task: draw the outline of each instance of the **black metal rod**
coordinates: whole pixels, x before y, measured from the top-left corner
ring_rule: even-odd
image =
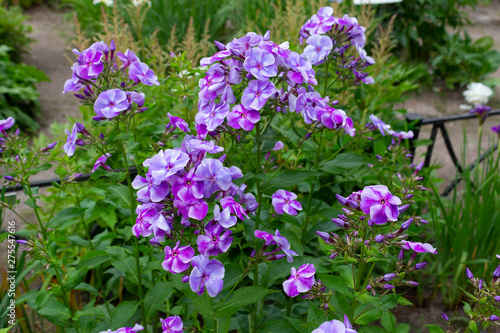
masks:
[[[453,121],[463,120],[477,118],[476,114],[467,113],[467,114],[454,115],[445,117],[427,118],[422,119],[421,121],[421,125],[440,123],[443,123]],[[488,117],[496,115],[500,115],[500,110],[495,110],[488,112]]]
[[[462,167],[459,162],[457,156],[456,156],[454,151],[450,140],[446,129],[444,123],[441,123],[439,126],[444,139],[445,143],[446,146],[450,156],[457,169],[459,173],[462,173]]]
[[[424,163],[424,167],[429,167],[431,160],[433,149],[435,144],[435,140],[436,138],[439,125],[440,124],[434,124],[431,132],[431,136],[430,140],[432,140],[432,142],[428,147]]]

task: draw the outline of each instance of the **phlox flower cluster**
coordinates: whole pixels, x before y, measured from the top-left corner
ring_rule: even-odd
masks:
[[[313,333],[354,333],[358,332],[354,330],[352,325],[346,315],[344,315],[344,321],[342,322],[338,320],[327,321],[320,325],[321,326],[313,331],[311,332]]]
[[[201,66],[210,66],[205,76],[199,80],[199,99],[198,112],[195,119],[198,127],[204,129],[208,132],[240,130],[244,132],[252,131],[265,112],[291,112],[300,113],[308,124],[314,123],[316,126],[337,129],[342,128],[353,137],[355,133],[352,121],[344,111],[333,107],[335,103],[315,92],[312,86],[318,84],[310,60],[288,49],[288,42],[277,44],[269,40],[270,36],[269,32],[263,36],[250,32],[246,36],[235,39],[226,45],[216,42],[219,52],[200,61]]]
[[[160,318],[161,327],[162,329],[162,333],[183,333],[183,324],[182,319],[178,316],[173,316],[165,319]],[[136,333],[144,330],[144,327],[138,324],[133,327],[123,327],[118,329],[114,331],[110,329],[99,333]]]
[[[404,285],[414,286],[419,284],[410,280],[404,280],[409,273],[425,268],[426,263],[413,263],[419,253],[426,253],[437,254],[436,249],[430,244],[411,241],[407,241],[408,236],[404,233],[413,224],[428,223],[419,216],[411,216],[401,219],[405,211],[413,201],[414,192],[424,189],[417,183],[423,178],[417,175],[422,167],[421,163],[409,177],[399,176],[402,184],[397,195],[393,194],[386,185],[378,185],[366,186],[362,190],[354,192],[347,197],[335,195],[342,206],[343,213],[331,221],[344,232],[346,236],[342,237],[335,233],[329,233],[317,231],[318,236],[329,245],[332,246],[330,259],[335,259],[339,254],[354,255],[358,247],[377,247],[383,253],[394,247],[399,252],[395,270],[376,278],[371,278],[366,287],[367,291],[375,293],[375,287],[385,290],[393,289],[397,286]],[[411,252],[411,257],[405,265],[404,260],[405,251]],[[322,296],[319,293],[316,297]]]
[[[349,81],[353,84],[358,85],[362,83],[367,84],[374,84],[374,79],[364,72],[367,67],[375,63],[374,59],[368,55],[364,48],[366,40],[365,32],[366,28],[359,25],[355,17],[350,17],[346,14],[342,18],[333,16],[334,10],[330,7],[323,7],[306,22],[302,27],[300,33],[301,44],[305,39],[307,45],[302,56],[309,60],[315,66],[334,59],[337,66],[333,65],[336,72],[342,80]],[[351,47],[356,49],[357,56],[349,56],[348,51]]]

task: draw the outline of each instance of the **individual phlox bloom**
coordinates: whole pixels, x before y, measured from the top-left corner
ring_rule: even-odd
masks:
[[[273,235],[267,232],[259,230],[255,230],[254,232],[254,236],[257,238],[259,238],[265,240],[265,246],[267,247],[271,245],[276,244],[275,240]]]
[[[402,131],[400,132],[396,132],[391,130],[387,130],[387,133],[392,136],[396,137],[400,139],[412,139],[414,136],[414,134],[411,130],[407,132]]]
[[[248,216],[247,213],[241,204],[235,201],[233,197],[229,196],[227,196],[221,199],[220,198],[220,203],[223,209],[228,209],[231,213],[236,215],[240,220],[243,220]]]
[[[183,323],[180,317],[178,316],[174,316],[164,319],[160,318],[160,319],[162,326],[162,333],[182,333],[183,331]]]
[[[15,123],[15,120],[11,117],[6,118],[8,119],[4,119],[0,120],[0,132],[3,132],[7,130],[12,127]]]
[[[232,110],[227,116],[228,124],[232,127],[236,129],[242,128],[247,131],[252,131],[256,123],[261,119],[260,114],[257,110],[247,109],[242,105],[235,105]]]
[[[280,233],[278,229],[276,229],[275,234],[273,237],[274,242],[278,245],[285,254],[288,262],[293,262],[293,256],[298,256],[298,254],[292,250],[290,248],[290,244],[288,240],[284,237],[280,235]]]
[[[77,131],[77,126],[78,125],[74,124],[71,132],[68,131],[70,130],[65,129],[65,133],[67,134],[67,140],[63,148],[66,153],[69,157],[73,156],[74,153],[76,149]]]
[[[284,143],[281,141],[277,141],[275,144],[275,145],[272,150],[273,151],[278,151],[284,148]]]
[[[186,202],[179,199],[174,199],[174,206],[178,208],[182,216],[186,219],[192,218],[200,221],[205,218],[208,212],[208,205],[206,201],[201,199],[196,201]]]
[[[105,170],[109,171],[113,170],[107,165],[106,166],[107,159],[112,155],[109,153],[107,153],[98,158],[93,167],[92,172],[92,173],[96,171],[99,167],[103,167]]]
[[[263,41],[263,37],[253,32],[248,32],[246,36],[238,38],[234,38],[233,41],[229,42],[226,46],[227,50],[230,50],[234,54],[244,55],[249,48],[257,46]]]
[[[333,321],[328,321],[321,324],[319,328],[314,330],[312,333],[356,333],[356,331],[352,329],[352,325],[350,328],[344,323],[338,320],[331,320]]]
[[[196,114],[195,119],[196,123],[201,124],[206,124],[208,131],[213,131],[222,124],[225,118],[229,112],[229,105],[225,102],[217,104],[212,100],[208,105],[206,109],[202,110]]]
[[[80,78],[86,80],[92,79],[97,77],[104,69],[104,65],[101,61],[104,55],[101,51],[94,49],[89,48],[81,53],[78,58],[78,63],[79,65],[75,67],[75,74]]]
[[[138,189],[137,193],[138,201],[142,203],[155,202],[159,202],[166,198],[170,191],[169,183],[165,181],[160,181],[158,182],[153,179],[150,172],[148,172],[145,178],[141,176],[137,175],[132,183],[133,189]]]
[[[206,66],[210,65],[215,62],[222,60],[230,56],[231,55],[231,51],[229,50],[224,50],[218,52],[212,56],[203,58],[200,61],[200,66]]]
[[[182,119],[183,118],[173,116],[169,113],[167,113],[168,119],[169,117],[170,122],[167,126],[167,128],[173,127],[172,128],[173,131],[173,128],[177,128],[182,131],[186,133],[190,132],[189,126],[187,122]]]
[[[100,332],[101,333],[135,333],[144,330],[144,327],[136,323],[134,327],[127,327],[119,328],[118,330],[114,331],[113,332],[110,328],[109,330]]]
[[[361,193],[361,199],[360,208],[365,214],[369,214],[372,221],[376,224],[384,224],[388,221],[396,221],[399,215],[398,206],[402,203],[400,199],[389,192],[387,186],[381,185],[375,185],[373,186],[366,186]]]
[[[199,235],[197,239],[198,251],[202,254],[208,256],[216,256],[227,251],[232,243],[233,237],[230,237],[233,231],[225,230],[220,224],[216,224],[216,225],[205,227],[205,235]]]
[[[191,290],[199,295],[202,295],[206,289],[210,297],[214,297],[219,294],[223,287],[223,280],[225,273],[225,269],[221,262],[215,259],[209,260],[208,256],[200,255],[193,258],[191,262],[193,269],[189,278],[189,282]]]
[[[297,210],[302,210],[301,204],[296,200],[298,196],[294,193],[281,189],[277,191],[272,195],[272,204],[277,214],[281,215],[285,213],[292,215],[297,215]]]
[[[162,266],[165,270],[175,274],[176,273],[180,273],[187,270],[193,257],[195,253],[194,249],[190,246],[183,246],[179,247],[180,241],[178,241],[172,250],[169,246],[164,247],[165,258],[162,264]]]
[[[197,168],[195,174],[198,179],[203,179],[205,187],[205,192],[204,194],[206,198],[210,197],[213,193],[219,189],[226,191],[230,186],[232,182],[231,172],[217,159],[205,158],[200,164]]]
[[[413,242],[407,241],[403,246],[402,244],[402,248],[406,250],[412,250],[419,253],[430,253],[437,254],[437,252],[436,248],[432,247],[432,245],[428,243]]]
[[[369,117],[375,127],[378,128],[381,133],[381,134],[385,136],[385,131],[386,131],[390,130],[391,126],[387,124],[386,124],[381,120],[379,119],[374,115],[373,114],[369,116]]]
[[[330,129],[337,129],[341,127],[344,123],[347,117],[344,111],[340,110],[331,107],[327,107],[318,110],[317,115],[318,120],[320,120],[322,124],[326,127]]]
[[[336,20],[333,16],[334,11],[332,7],[323,7],[318,10],[317,15],[314,15],[315,17],[313,21],[316,25],[314,29],[310,30],[311,34],[324,34],[329,31],[330,31],[332,27]]]
[[[200,99],[208,101],[213,100],[219,95],[223,92],[225,86],[227,85],[225,76],[223,70],[220,71],[216,70],[209,70],[204,78],[200,79],[198,84],[200,89],[198,95]]]
[[[367,51],[360,47],[358,47],[356,48],[359,54],[360,58],[364,61],[369,65],[371,65],[375,64],[375,62],[373,58],[367,55]]]
[[[130,66],[131,64],[136,63],[141,61],[139,59],[134,52],[127,49],[124,54],[120,52],[117,52],[116,54],[119,59],[123,62],[123,67],[126,68]]]
[[[283,287],[286,294],[291,297],[295,297],[301,293],[306,292],[310,290],[315,281],[314,277],[315,271],[314,265],[309,263],[301,266],[298,270],[293,267],[291,269],[291,277],[287,280],[283,282]]]
[[[304,57],[302,57],[296,52],[291,52],[289,56],[286,60],[287,67],[291,67],[292,71],[288,71],[287,74],[288,78],[295,83],[300,84],[306,82],[312,84],[317,84],[317,83],[314,77],[314,72],[311,62]]]
[[[344,26],[344,29],[351,40],[351,44],[357,48],[362,48],[365,46],[366,38],[365,34],[366,28],[359,25],[357,19],[354,17],[349,17],[346,13],[343,17],[338,19],[337,21],[339,25]]]
[[[148,65],[139,61],[130,65],[129,71],[129,75],[130,79],[136,83],[141,82],[146,85],[159,85],[158,77],[154,73],[151,69],[149,69]]]
[[[276,91],[275,87],[273,83],[267,80],[251,80],[248,84],[243,93],[241,100],[243,106],[248,109],[261,110],[264,106],[271,95]]]
[[[236,216],[231,216],[231,212],[229,207],[220,211],[220,207],[216,204],[214,208],[214,220],[220,225],[224,228],[227,229],[235,225],[236,225],[237,221]]]
[[[194,169],[190,169],[188,173],[182,176],[182,177],[174,175],[170,180],[170,184],[172,185],[172,192],[174,196],[186,202],[193,202],[204,197],[204,184],[203,179],[199,178],[194,175]]]
[[[145,94],[141,92],[140,93],[133,91],[128,91],[130,92],[126,92],[127,96],[127,101],[128,99],[129,104],[135,103],[138,107],[142,107],[144,105],[145,99]]]
[[[123,111],[127,110],[130,105],[127,96],[126,92],[119,89],[110,89],[100,93],[94,104],[94,110],[98,117],[110,119],[117,116]]]
[[[252,48],[247,50],[245,55],[246,57],[243,66],[244,69],[252,74],[256,79],[261,80],[266,80],[277,75],[277,71],[278,73],[276,62],[274,57],[271,53],[266,51],[259,48]]]
[[[346,133],[353,137],[355,136],[355,132],[356,130],[354,127],[354,125],[352,120],[350,117],[346,117],[345,120],[344,124],[342,126]],[[341,111],[340,109],[339,111]]]
[[[71,79],[69,79],[65,81],[63,93],[67,93],[67,92],[71,91],[75,92],[78,91],[84,87],[80,79],[75,73],[77,66],[79,66],[78,62],[77,62],[73,64],[71,68],[73,72],[72,75]]]
[[[333,43],[331,38],[327,36],[314,35],[305,40],[308,45],[304,50],[303,54],[306,58],[308,60],[314,65],[320,64],[329,54],[333,47]]]
[[[162,210],[163,206],[160,204],[156,204],[157,209],[157,213],[156,214],[153,218],[149,227],[149,230],[153,231],[154,235],[160,238],[164,237],[165,235],[170,234],[172,227],[172,222],[171,218],[167,218],[163,212]]]
[[[168,180],[172,176],[185,167],[189,161],[189,156],[178,148],[161,151],[150,159],[144,162],[144,166],[148,166],[154,180],[158,182]]]
[[[150,228],[155,221],[161,213],[163,205],[154,203],[137,205],[136,212],[137,216],[135,225],[132,228],[132,232],[134,236],[139,237],[139,236],[148,237],[154,233]]]

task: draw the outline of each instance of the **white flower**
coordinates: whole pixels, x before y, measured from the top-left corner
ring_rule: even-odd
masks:
[[[468,111],[472,109],[473,107],[471,105],[465,104],[460,104],[459,109],[464,111]]]
[[[147,0],[132,0],[133,5],[136,7],[140,6],[138,5],[147,4],[149,6],[151,6],[151,1]]]
[[[474,105],[481,104],[486,105],[491,97],[492,97],[493,93],[492,89],[482,83],[471,83],[467,86],[467,90],[462,93],[467,103]]]
[[[112,7],[114,3],[114,0],[93,0],[93,4],[96,5],[100,3],[102,3],[107,6],[110,7]]]

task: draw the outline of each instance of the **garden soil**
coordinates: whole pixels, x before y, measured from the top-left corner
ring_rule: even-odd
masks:
[[[37,83],[43,115],[39,120],[42,132],[50,137],[50,126],[53,122],[68,123],[69,129],[70,118],[78,118],[80,114],[77,101],[71,94],[62,95],[64,82],[71,76],[68,45],[74,28],[68,19],[69,13],[56,12],[46,8],[38,7],[27,12],[31,17],[27,23],[33,26],[31,50],[24,60],[28,64],[35,66],[46,73],[52,82]],[[447,91],[442,84],[438,84],[433,90],[420,92],[411,96],[406,102],[397,107],[404,108],[409,112],[419,113],[425,117],[436,117],[464,113],[458,107],[465,102],[461,94],[463,90]],[[495,41],[494,47],[500,51],[500,0],[494,0],[487,6],[481,6],[469,12],[472,24],[466,30],[474,40],[484,36],[492,36]],[[399,323],[406,322],[410,324],[412,332],[428,332],[424,325],[441,323],[440,314],[445,310],[443,304],[438,300],[429,305],[424,300],[423,306],[399,307],[394,311]],[[477,157],[478,131],[477,121],[473,119],[468,121],[461,121],[447,124],[447,128],[456,153],[459,157],[463,147],[463,130],[469,139],[466,145],[467,152],[466,156],[468,164]],[[443,166],[435,172],[438,177],[451,181],[456,170],[445,149],[444,142],[439,134],[434,150],[432,162]],[[486,120],[482,147],[486,147],[493,137],[489,130],[491,126],[500,124],[500,116]],[[493,109],[500,109],[500,88],[496,87],[496,96],[490,103]],[[18,229],[22,227],[13,213],[6,213],[3,221],[14,220],[18,221]],[[420,138],[425,139],[430,137],[430,127],[421,129]],[[425,150],[418,148],[415,161],[422,162]],[[33,180],[45,179],[51,176],[50,169],[48,174],[40,174]],[[1,246],[1,261],[5,262],[5,242]],[[21,204],[20,211],[24,216],[28,210],[26,206]],[[500,79],[500,69],[490,76]],[[16,195],[23,201],[22,192]],[[448,310],[448,315],[452,315],[454,310]],[[33,218],[28,218],[28,222],[34,222]]]

